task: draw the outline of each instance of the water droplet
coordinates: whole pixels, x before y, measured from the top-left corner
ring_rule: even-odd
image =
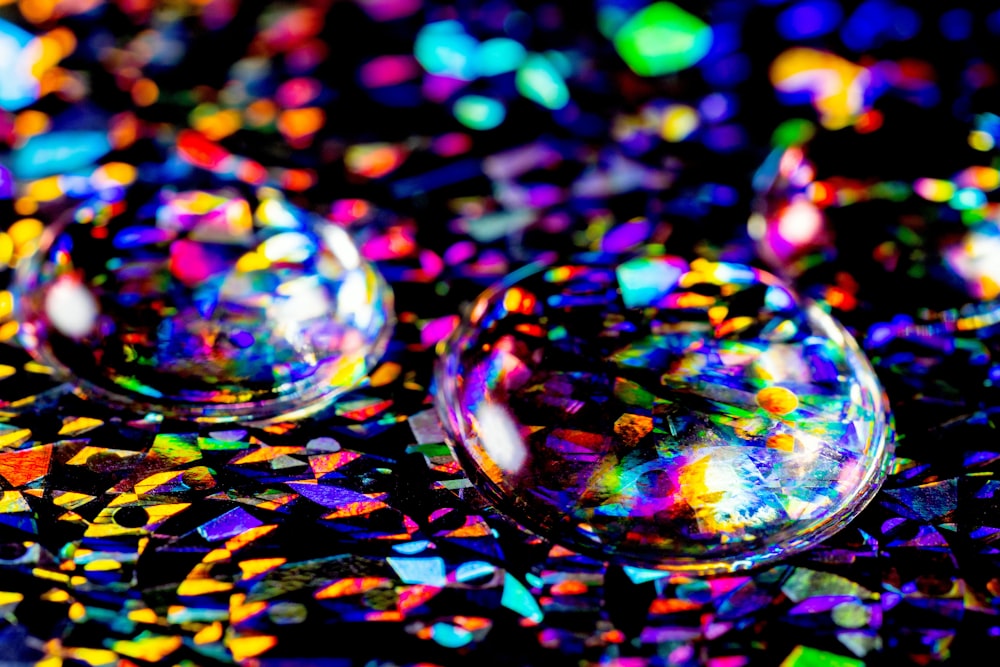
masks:
[[[85,396],[135,410],[206,421],[289,418],[310,414],[362,380],[383,351],[393,325],[391,292],[374,267],[362,258],[344,229],[289,204],[271,189],[248,195],[235,191],[163,191],[147,201],[97,199],[80,205],[48,230],[37,253],[18,268],[15,287],[22,342],[35,357],[74,382]]]
[[[869,302],[889,294],[889,309],[911,313],[939,311],[1000,298],[1000,226],[995,211],[1000,172],[992,162],[997,156],[991,133],[1000,134],[1000,118],[991,113],[978,114],[969,125],[943,109],[903,106],[883,111],[870,111],[855,118],[852,128],[836,131],[821,130],[804,120],[788,121],[774,133],[775,150],[761,165],[752,181],[757,195],[747,227],[760,259],[778,274],[793,278],[804,291],[815,285],[834,285],[837,272],[863,283],[859,296]],[[827,300],[836,308],[853,310],[854,294],[833,291]],[[922,144],[911,140],[926,126],[939,129]],[[872,159],[858,160],[844,159],[844,155],[866,155]],[[879,120],[873,127],[865,120],[874,114]],[[977,144],[982,137],[990,138],[986,145]],[[864,289],[877,284],[878,290]]]
[[[884,480],[894,442],[885,397],[871,366],[846,330],[817,305],[803,301],[773,275],[745,266],[663,257],[635,259],[618,265],[590,262],[544,269],[528,267],[481,296],[443,351],[437,370],[437,402],[454,449],[475,484],[499,509],[529,528],[578,551],[636,566],[701,573],[742,569],[805,549],[837,531],[861,511]]]

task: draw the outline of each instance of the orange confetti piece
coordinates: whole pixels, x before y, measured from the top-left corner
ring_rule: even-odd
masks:
[[[790,413],[797,409],[799,402],[797,396],[791,391],[783,387],[767,387],[757,392],[756,401],[759,406],[765,410],[774,414],[785,415]]]
[[[770,435],[767,440],[767,447],[787,452],[793,452],[795,443],[794,437],[791,434],[783,433]]]
[[[317,599],[327,599],[352,595],[358,595],[370,590],[377,588],[389,587],[391,583],[389,579],[382,577],[355,577],[339,580],[317,591],[313,596]]]
[[[40,478],[48,473],[52,452],[52,445],[50,444],[21,451],[6,453],[0,456],[0,473],[13,487],[21,486],[29,482]]]

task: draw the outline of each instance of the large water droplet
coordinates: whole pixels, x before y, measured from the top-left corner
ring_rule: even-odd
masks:
[[[232,191],[163,191],[148,201],[98,199],[81,205],[48,230],[37,253],[19,268],[15,284],[22,342],[32,354],[74,382],[86,396],[135,410],[207,421],[290,418],[312,413],[361,381],[384,350],[393,322],[390,291],[374,267],[363,259],[344,229],[295,207],[269,189],[249,196]]]
[[[803,302],[775,276],[745,266],[663,257],[637,259],[616,265],[588,263],[522,271],[480,297],[443,353],[438,368],[438,406],[457,454],[474,482],[502,511],[529,528],[579,551],[640,566],[704,573],[745,568],[807,548],[834,533],[859,513],[885,478],[893,442],[885,398],[871,367],[847,331],[816,305]]]

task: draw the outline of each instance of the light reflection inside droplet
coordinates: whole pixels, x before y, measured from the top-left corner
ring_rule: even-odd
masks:
[[[629,564],[698,573],[728,571],[770,561],[813,545],[838,530],[863,509],[885,477],[891,457],[892,432],[884,396],[870,365],[845,330],[818,306],[801,302],[791,289],[774,276],[744,265],[655,256],[614,266],[590,259],[571,266],[525,270],[483,294],[471,307],[465,320],[439,349],[437,404],[454,449],[474,483],[496,507],[533,531],[574,549]]]
[[[255,207],[236,191],[161,191],[147,206],[108,206],[98,234],[89,214],[73,211],[50,231],[51,242],[19,267],[15,288],[23,343],[34,356],[74,383],[86,397],[135,410],[212,421],[284,418],[312,413],[361,381],[383,351],[393,324],[391,293],[373,266],[363,261],[345,231],[322,218],[294,208],[266,188],[255,194],[263,200]],[[250,214],[254,210],[270,216],[267,222]]]

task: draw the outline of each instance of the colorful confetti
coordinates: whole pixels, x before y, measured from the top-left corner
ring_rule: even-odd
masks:
[[[86,0],[0,0],[0,664],[217,667],[499,665],[721,667],[981,664],[1000,651],[999,485],[1000,267],[1000,74],[1000,11],[990,3],[924,4],[898,0],[594,1],[291,0],[287,2]],[[898,434],[895,460],[868,506],[825,540],[749,569],[712,576],[673,572],[608,553],[590,538],[618,530],[630,546],[621,500],[649,499],[668,479],[643,471],[640,451],[662,469],[666,426],[760,456],[711,475],[722,488],[669,506],[689,508],[688,522],[745,532],[750,516],[710,511],[733,499],[809,513],[758,459],[786,463],[804,455],[803,434],[838,446],[810,464],[817,475],[867,455],[843,427],[866,408],[844,400],[844,388],[864,373],[805,383],[746,375],[775,344],[768,336],[812,336],[812,350],[797,342],[767,370],[803,378],[824,360],[847,360],[830,336],[857,339],[888,398]],[[556,501],[571,509],[581,496],[530,498],[536,511],[507,506],[453,456],[435,410],[434,362],[462,321],[491,315],[469,311],[483,289],[507,279],[502,301],[479,335],[506,340],[489,367],[461,379],[467,388],[488,376],[508,383],[530,429],[514,429],[505,402],[485,403],[476,418],[495,445],[494,464],[536,470],[535,444],[551,444],[550,480],[595,464],[596,433],[618,447],[610,455],[639,464],[630,480],[610,464],[591,477],[604,489],[635,490],[546,527]],[[353,324],[374,352],[316,391],[334,402],[296,422],[280,419],[303,396],[277,376],[311,369],[332,347],[302,296],[319,290],[339,312],[374,316]],[[366,287],[338,292],[337,280],[306,283],[344,258],[327,245],[357,249]],[[258,405],[232,422],[204,421],[219,398],[238,399],[250,375]],[[25,279],[44,265],[49,305],[24,318]],[[611,387],[573,375],[533,377],[545,365],[623,379]],[[29,324],[46,323],[47,364],[31,356]],[[707,283],[691,276],[696,266],[753,267]],[[706,467],[689,466],[681,486],[691,495],[706,483]],[[95,335],[127,315],[141,319],[129,336]],[[656,313],[659,336],[685,349],[639,344]],[[753,287],[765,267],[797,292]],[[390,311],[376,269],[395,296],[396,327],[378,328]],[[224,329],[189,333],[227,311]],[[276,314],[307,327],[276,333]],[[598,346],[626,351],[601,365]],[[813,503],[838,491],[829,484],[805,498]],[[536,343],[562,357],[524,356]],[[708,363],[723,342],[728,365]],[[669,353],[682,363],[650,373]]]

